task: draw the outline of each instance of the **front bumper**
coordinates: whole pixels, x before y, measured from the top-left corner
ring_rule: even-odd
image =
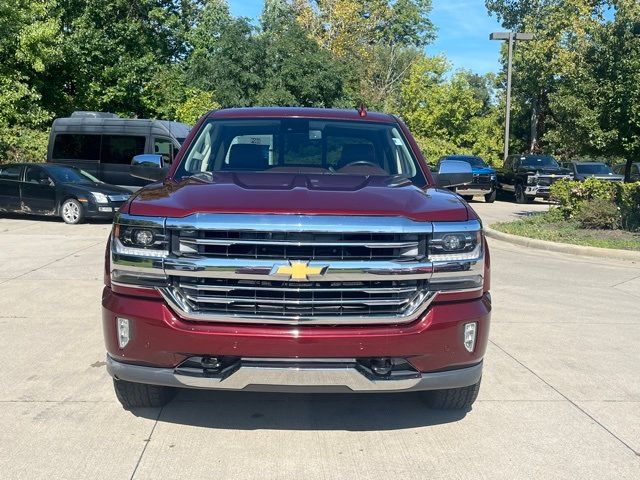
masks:
[[[551,187],[547,186],[527,185],[525,189],[525,195],[538,197],[545,198],[549,198],[550,194],[550,188]]]
[[[334,326],[257,325],[185,321],[173,312],[162,299],[135,297],[115,293],[106,286],[103,295],[103,327],[107,351],[112,361],[111,373],[120,379],[150,383],[167,384],[198,388],[234,388],[222,386],[222,382],[209,380],[195,385],[173,377],[174,369],[191,356],[228,356],[243,359],[345,359],[404,358],[420,376],[399,384],[401,388],[389,388],[394,384],[387,384],[382,390],[424,389],[430,385],[444,385],[444,377],[450,378],[454,374],[430,376],[434,373],[472,367],[481,363],[486,349],[490,320],[491,303],[488,295],[475,299],[438,303],[437,298],[427,311],[414,322],[402,325]],[[367,390],[368,383],[353,375],[352,371],[331,372],[340,374],[342,390]],[[131,339],[124,348],[118,348],[116,322],[117,317],[128,318],[131,325]],[[462,342],[464,323],[477,322],[478,331],[474,350],[468,353]],[[262,375],[266,370],[246,370],[226,385],[246,388],[254,382],[245,380],[245,372]],[[462,377],[475,383],[477,376],[461,373]],[[295,380],[295,374],[288,372],[287,381]],[[313,373],[314,378],[322,377],[323,373]],[[278,374],[270,382],[277,381]],[[327,382],[332,386],[335,379]]]
[[[382,377],[374,377],[357,368],[357,364],[353,359],[330,362],[320,360],[303,362],[295,360],[281,360],[271,361],[263,359],[250,359],[241,361],[239,366],[231,372],[212,375],[204,375],[196,376],[183,373],[178,369],[158,368],[121,363],[107,355],[107,370],[114,378],[137,383],[150,384],[172,387],[225,390],[321,392],[330,393],[353,392],[399,392],[433,390],[464,387],[478,383],[482,374],[482,362],[469,367],[434,373],[420,373]]]
[[[495,188],[495,184],[468,184],[470,185],[458,186],[455,190],[457,194],[466,196],[485,195],[490,194]]]

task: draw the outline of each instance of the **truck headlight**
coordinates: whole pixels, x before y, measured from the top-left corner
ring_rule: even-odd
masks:
[[[104,194],[99,192],[91,192],[91,194],[96,202],[96,203],[101,204],[107,204],[109,201],[108,196]]]
[[[475,259],[481,256],[481,230],[467,232],[443,232],[435,233],[429,242],[429,258],[434,261],[441,261],[462,260]]]
[[[538,175],[536,173],[535,175],[531,175],[527,176],[527,184],[530,185],[534,185],[537,183],[538,179]]]
[[[141,221],[139,225],[132,222],[128,222],[124,224],[115,223],[113,231],[113,247],[115,252],[126,255],[149,257],[163,257],[168,255],[168,238],[160,221],[155,224],[149,221]]]
[[[432,262],[433,274],[429,282],[431,290],[443,292],[455,292],[476,291],[482,288],[484,284],[484,242],[482,234],[482,226],[478,220],[473,220],[466,222],[434,222],[434,232],[428,240],[428,258]]]

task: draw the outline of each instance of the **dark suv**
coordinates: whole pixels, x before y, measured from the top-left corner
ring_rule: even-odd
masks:
[[[498,188],[503,191],[512,192],[517,203],[530,203],[537,197],[545,199],[549,198],[551,184],[560,179],[567,178],[572,178],[569,170],[561,167],[553,156],[545,155],[521,154],[523,155],[511,155],[507,157],[502,168],[498,170]]]

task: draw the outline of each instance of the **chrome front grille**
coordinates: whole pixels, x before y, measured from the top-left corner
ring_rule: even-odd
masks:
[[[255,318],[258,323],[265,319],[296,323],[301,319],[313,319],[311,323],[345,323],[344,320],[354,319],[359,323],[376,323],[377,319],[402,318],[415,312],[419,307],[423,307],[428,294],[426,280],[402,280],[351,282],[334,282],[324,281],[302,282],[255,280],[198,279],[191,277],[175,277],[172,285],[164,290],[165,297],[179,306],[181,310],[190,312],[194,316],[220,317],[239,316],[246,318]],[[369,321],[363,321],[361,317],[367,317]]]
[[[173,250],[176,255],[199,256],[210,258],[240,258],[286,260],[414,260],[424,256],[426,248],[426,236],[415,234],[377,233],[345,233],[299,232],[245,231],[221,230],[177,230],[174,236]]]
[[[205,322],[301,325],[366,325],[405,324],[416,321],[427,309],[439,292],[482,292],[484,257],[481,242],[473,252],[447,255],[438,252],[437,245],[446,232],[478,238],[481,225],[477,220],[461,222],[426,222],[399,217],[257,214],[194,214],[183,217],[162,219],[118,213],[115,218],[121,235],[111,242],[111,283],[117,287],[131,285],[159,290],[171,311],[184,321]],[[125,246],[127,228],[152,228],[168,240],[168,244],[153,250]]]

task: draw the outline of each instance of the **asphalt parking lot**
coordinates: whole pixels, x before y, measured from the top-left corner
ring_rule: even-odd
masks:
[[[492,240],[494,319],[480,398],[467,414],[429,411],[417,395],[296,395],[183,391],[165,408],[125,412],[116,400],[105,367],[100,315],[104,245],[110,226],[105,223],[68,226],[57,220],[0,217],[0,358],[4,368],[0,380],[0,477],[4,479],[307,479],[419,479],[640,478],[640,264],[528,250]],[[502,202],[492,204],[472,203],[487,224],[547,207],[544,203],[525,206]]]

